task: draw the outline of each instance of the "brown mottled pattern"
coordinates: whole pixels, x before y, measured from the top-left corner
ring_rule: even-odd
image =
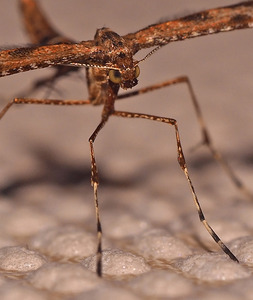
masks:
[[[134,33],[124,36],[121,41],[122,45],[117,45],[119,48],[123,46],[124,39],[130,52],[136,53],[141,49],[159,45],[161,46],[173,41],[177,41],[204,35],[233,30],[253,27],[253,1],[249,1],[223,8],[212,9],[198,13],[176,20],[152,25]],[[75,44],[66,44],[42,46],[35,49],[24,48],[22,49],[4,50],[0,52],[0,76],[5,76],[20,72],[57,65],[88,66],[101,66],[110,67],[107,50],[102,49],[97,49],[92,41]],[[112,39],[116,33],[110,31],[109,34]],[[121,52],[121,48],[119,50],[116,55]],[[113,57],[113,52],[110,56]],[[113,48],[109,51],[113,51]]]
[[[204,35],[221,32],[253,27],[253,1],[249,1],[234,5],[221,8],[212,9],[187,16],[179,19],[157,24],[151,25],[137,32],[124,36],[135,50],[136,53],[141,49],[159,45],[165,45],[170,42],[177,41]]]

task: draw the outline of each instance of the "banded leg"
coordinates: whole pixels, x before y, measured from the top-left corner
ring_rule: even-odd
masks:
[[[208,223],[205,217],[197,197],[194,187],[190,178],[183,151],[181,144],[178,127],[176,119],[161,117],[152,115],[137,113],[116,111],[112,114],[119,117],[130,118],[140,118],[155,121],[162,122],[174,126],[176,138],[178,158],[178,162],[185,175],[189,185],[193,198],[195,204],[198,212],[199,218],[202,223],[211,236],[224,252],[226,254],[234,261],[238,262],[238,259],[234,255],[221,240],[212,228]]]
[[[167,81],[144,88],[131,92],[122,94],[118,96],[117,100],[126,98],[142,94],[172,85],[182,83],[186,83],[190,93],[191,99],[197,118],[201,130],[202,136],[202,141],[196,146],[206,145],[211,153],[213,157],[222,167],[225,172],[237,189],[245,195],[248,199],[253,200],[253,195],[237,176],[233,170],[221,154],[215,147],[213,143],[208,130],[205,122],[203,116],[200,106],[198,102],[190,81],[187,76],[181,76]]]
[[[94,196],[94,201],[96,218],[97,228],[97,242],[96,265],[96,272],[99,277],[102,277],[102,228],[100,218],[99,208],[98,197],[97,191],[99,183],[98,172],[96,163],[94,149],[94,145],[93,147],[96,138],[100,130],[102,129],[106,122],[106,120],[102,120],[100,124],[97,127],[89,139],[91,156],[91,185],[93,186]]]
[[[98,245],[97,250],[97,272],[98,276],[102,277],[102,231],[99,213],[99,209],[97,192],[97,188],[99,183],[98,178],[98,173],[95,160],[94,149],[93,144],[99,131],[100,131],[106,122],[106,120],[100,123],[89,139],[91,155],[91,183],[93,187],[94,191],[94,200],[96,216],[97,228]],[[4,107],[0,113],[0,119],[6,114],[10,107],[14,104],[32,104],[53,105],[83,105],[90,104],[90,100],[58,100],[44,99],[40,100],[34,99],[28,99],[16,98],[11,101]]]
[[[83,105],[90,104],[90,100],[61,100],[47,99],[43,99],[39,100],[30,98],[25,99],[21,98],[15,98],[6,105],[0,112],[0,121],[2,118],[13,104],[32,104],[51,105],[59,105],[63,106],[66,105],[70,106],[79,105]]]

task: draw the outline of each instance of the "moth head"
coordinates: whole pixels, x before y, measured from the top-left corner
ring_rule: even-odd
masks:
[[[138,83],[138,79],[137,79],[140,74],[140,69],[138,65],[137,65],[133,67],[135,68],[129,68],[121,70],[115,69],[110,69],[108,73],[109,79],[112,82],[121,86],[121,88],[126,89],[134,87]]]

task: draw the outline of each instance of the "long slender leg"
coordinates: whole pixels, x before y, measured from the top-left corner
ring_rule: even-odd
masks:
[[[97,250],[97,264],[96,271],[98,276],[101,277],[102,275],[102,230],[99,213],[99,209],[97,191],[98,186],[99,182],[98,177],[98,173],[95,158],[94,149],[93,145],[97,135],[102,128],[106,122],[106,120],[102,120],[98,126],[89,139],[91,155],[91,183],[93,187],[94,193],[94,200],[96,216],[97,228],[98,245]],[[58,100],[44,99],[40,100],[34,99],[28,99],[16,98],[11,101],[4,107],[0,113],[0,119],[5,115],[10,107],[14,104],[32,104],[53,105],[83,105],[90,104],[90,100]]]
[[[202,223],[213,239],[230,258],[235,261],[238,262],[237,258],[234,255],[221,240],[215,232],[208,223],[205,217],[197,197],[194,187],[190,178],[188,170],[183,152],[180,139],[178,127],[177,122],[175,119],[145,114],[128,112],[119,111],[115,111],[112,115],[127,118],[141,118],[149,120],[161,122],[174,126],[176,137],[178,157],[178,161],[180,166],[184,173],[188,182],[193,198],[195,204],[198,212],[199,218]]]
[[[202,134],[202,140],[198,146],[203,144],[207,146],[211,153],[213,157],[222,167],[227,175],[231,180],[238,190],[244,194],[248,199],[253,200],[253,195],[237,176],[233,170],[221,154],[215,147],[213,143],[203,117],[203,115],[198,102],[190,81],[187,76],[182,76],[167,81],[144,88],[131,92],[122,94],[118,96],[117,100],[126,98],[142,94],[172,85],[182,83],[186,83],[190,93],[191,98],[198,121]]]
[[[59,105],[63,106],[66,105],[70,106],[79,105],[83,105],[90,104],[90,101],[88,100],[63,100],[43,99],[39,100],[35,99],[31,99],[15,98],[6,105],[0,112],[0,119],[2,118],[13,104],[32,104],[51,105]]]
[[[91,155],[91,185],[93,186],[94,194],[94,201],[96,217],[97,229],[97,238],[98,246],[97,244],[96,263],[96,272],[99,277],[102,277],[102,228],[100,220],[99,207],[97,191],[99,183],[98,172],[96,163],[95,158],[94,147],[93,145],[96,138],[99,132],[105,124],[107,120],[102,120],[100,124],[97,127],[89,139]]]

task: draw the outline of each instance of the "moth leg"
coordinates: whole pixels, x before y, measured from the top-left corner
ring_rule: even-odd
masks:
[[[0,120],[4,116],[12,105],[17,104],[32,104],[51,105],[59,105],[63,106],[68,105],[68,106],[77,105],[82,105],[91,104],[90,100],[65,100],[45,99],[39,99],[41,100],[36,99],[28,98],[30,99],[19,98],[15,98],[9,102],[0,112]]]
[[[175,131],[177,147],[178,161],[179,164],[184,173],[190,188],[193,198],[200,220],[208,232],[214,240],[220,247],[224,252],[226,254],[234,261],[239,262],[235,256],[223,242],[208,223],[205,217],[201,207],[196,193],[189,174],[182,148],[179,133],[177,122],[175,119],[145,114],[128,112],[120,111],[115,111],[112,115],[120,117],[129,118],[140,118],[165,123],[174,127]]]
[[[238,177],[222,155],[217,149],[214,145],[208,129],[203,116],[200,106],[198,102],[191,83],[187,76],[181,76],[161,83],[152,85],[135,91],[119,95],[117,99],[123,99],[137,95],[143,94],[152,91],[162,88],[181,83],[185,83],[188,87],[192,102],[197,118],[200,128],[202,136],[202,141],[196,146],[206,145],[211,153],[213,157],[222,167],[225,172],[237,189],[245,195],[249,200],[253,200],[253,196],[251,192],[243,183]]]
[[[102,228],[100,218],[99,208],[98,197],[98,193],[97,193],[99,182],[98,171],[95,158],[94,147],[94,143],[97,136],[100,130],[102,129],[106,122],[106,120],[102,120],[93,133],[89,139],[91,158],[91,185],[93,186],[94,196],[94,201],[96,217],[97,229],[97,242],[96,265],[96,272],[99,277],[102,277]]]

